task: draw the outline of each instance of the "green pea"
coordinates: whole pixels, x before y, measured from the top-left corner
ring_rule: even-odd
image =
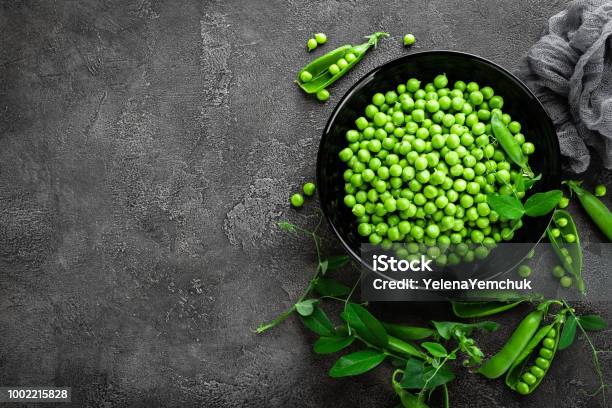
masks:
[[[357,59],[357,56],[353,53],[349,53],[345,55],[345,59],[350,63],[351,63]]]
[[[536,366],[532,366],[529,371],[537,378],[539,379],[544,377],[545,373],[541,368]]]
[[[576,237],[575,235],[570,233],[571,234],[565,234],[563,238],[565,242],[572,243],[576,241]]]
[[[546,336],[546,337],[551,338],[555,338],[557,332],[555,328],[551,328],[548,332]]]
[[[560,227],[564,227],[568,225],[568,219],[566,218],[559,218],[555,220],[555,223]]]
[[[541,357],[537,357],[535,361],[536,366],[542,369],[542,370],[546,370],[548,369],[550,365],[550,361],[547,359]]]
[[[340,71],[340,67],[336,64],[331,64],[328,68],[328,70],[331,75],[337,75]]]
[[[541,357],[547,360],[548,360],[552,359],[553,355],[553,352],[549,349],[545,348],[541,348],[539,351],[540,358]]]
[[[550,338],[545,338],[542,342],[543,347],[553,350],[555,346],[555,342],[554,339]]]
[[[494,96],[492,96],[489,101],[489,106],[493,109],[500,109],[503,107],[504,103],[504,101],[502,97],[498,95]]]
[[[566,275],[566,276],[561,277],[560,282],[561,286],[565,288],[568,288],[572,286],[573,282],[572,278],[571,277]]]
[[[532,374],[528,372],[527,372],[522,375],[522,377],[523,381],[529,385],[533,385],[537,382],[537,378]]]
[[[340,69],[341,70],[343,70],[347,68],[349,64],[347,60],[343,58],[339,58],[336,63]]]
[[[562,209],[567,207],[569,204],[569,198],[566,197],[562,197],[559,202],[558,205],[558,207]]]
[[[534,145],[533,144],[529,142],[525,142],[521,147],[524,154],[526,155],[530,155],[534,153],[535,149]]]
[[[517,392],[523,395],[525,395],[529,393],[529,387],[525,382],[519,381],[516,386],[516,388]]]
[[[328,100],[330,96],[329,90],[323,89],[321,90],[320,90],[316,93],[316,97],[318,100],[323,102]]]
[[[416,40],[415,36],[413,34],[409,33],[403,37],[403,40],[404,46],[410,46],[414,44]]]
[[[317,48],[318,44],[315,38],[309,38],[307,42],[307,48],[308,52],[309,52]]]
[[[322,33],[317,33],[314,35],[314,39],[315,39],[317,44],[321,45],[326,43],[327,42],[327,38],[326,34]]]
[[[448,84],[448,79],[446,75],[447,74],[442,74],[436,76],[433,81],[434,86],[439,89],[441,88],[445,88]]]
[[[308,182],[304,184],[303,189],[304,194],[308,196],[312,196],[314,193],[316,188],[315,184],[311,182]]]
[[[520,265],[518,269],[518,273],[520,277],[526,278],[530,276],[532,272],[532,269],[527,265]]]
[[[562,278],[565,274],[565,272],[564,268],[560,265],[555,265],[557,266],[553,267],[552,273],[554,277],[558,278]]]
[[[600,184],[596,186],[594,192],[596,197],[602,197],[606,195],[606,188],[604,185]]]
[[[304,199],[302,195],[298,193],[296,193],[292,195],[290,201],[293,207],[298,208],[302,207],[302,206],[304,203]]]
[[[558,228],[555,228],[551,229],[551,234],[554,238],[558,238],[561,234],[561,232]]]

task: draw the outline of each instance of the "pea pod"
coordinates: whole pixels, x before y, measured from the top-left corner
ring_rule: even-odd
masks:
[[[577,196],[582,206],[590,217],[609,240],[612,241],[612,214],[603,202],[586,190],[580,186],[580,182],[571,180],[566,183]]]
[[[559,341],[562,326],[565,319],[565,313],[560,313],[551,324],[541,327],[533,337],[520,355],[509,369],[505,381],[507,386],[523,395],[532,393],[539,385],[550,367],[550,363],[556,353]],[[533,356],[536,351],[540,352],[538,356]]]
[[[553,249],[558,256],[565,269],[574,276],[579,291],[584,294],[585,292],[585,284],[581,275],[583,263],[583,256],[579,238],[575,223],[572,218],[570,213],[564,210],[557,209],[553,215],[553,224],[547,228],[547,235],[551,243]],[[571,235],[574,237],[574,242],[566,242],[564,237]],[[556,238],[553,232],[553,228],[557,228],[561,233]],[[567,219],[567,224],[562,226],[558,220]],[[567,255],[563,252],[567,250]]]
[[[362,59],[371,46],[375,46],[380,38],[389,36],[389,34],[384,32],[378,32],[366,37],[368,41],[362,44],[354,46],[349,44],[340,47],[312,61],[298,72],[296,81],[302,90],[309,94],[315,93],[326,88],[344,75],[356,64]],[[335,64],[341,59],[345,58],[349,54],[353,54],[354,58],[350,60],[346,59],[347,65],[334,74],[328,69]],[[313,78],[306,82],[302,80],[303,76],[303,72],[308,72]]]
[[[522,303],[525,299],[512,302],[491,301],[487,302],[465,302],[451,301],[453,313],[458,317],[467,318],[484,317],[500,313],[513,308]]]
[[[391,351],[405,355],[423,359],[427,356],[414,345],[399,339],[392,336],[388,336],[388,341],[387,348]]]
[[[550,302],[544,302],[538,306],[538,308],[527,315],[521,322],[501,350],[480,367],[479,372],[486,377],[492,379],[501,377],[513,364],[525,348],[538,329],[542,320],[548,309]]]
[[[426,338],[430,337],[434,334],[434,330],[429,328],[413,326],[408,326],[390,323],[383,323],[384,328],[386,329],[387,333],[400,339],[405,341],[409,341],[422,340]]]
[[[510,159],[526,173],[533,176],[533,173],[529,167],[527,158],[523,153],[521,147],[510,131],[503,122],[500,115],[493,115],[491,119],[491,128],[495,137]]]

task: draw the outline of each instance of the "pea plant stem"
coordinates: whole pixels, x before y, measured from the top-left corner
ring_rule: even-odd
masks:
[[[608,386],[605,381],[600,361],[598,356],[599,352],[593,343],[589,335],[580,322],[580,320],[576,314],[575,315],[574,309],[569,306],[565,300],[563,300],[563,304],[564,304],[567,310],[574,318],[578,327],[584,336],[591,350],[593,362],[598,378],[600,384],[598,388],[591,396],[594,396],[601,392],[602,394],[602,406],[607,407],[606,394],[605,390]]]

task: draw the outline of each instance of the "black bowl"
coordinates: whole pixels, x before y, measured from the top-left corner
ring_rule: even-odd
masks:
[[[347,166],[338,159],[338,152],[347,145],[345,137],[346,131],[355,127],[355,119],[363,114],[365,107],[369,104],[374,93],[394,90],[398,84],[404,83],[411,77],[417,78],[424,84],[432,81],[437,74],[446,73],[451,85],[455,80],[476,81],[482,86],[488,85],[504,98],[504,111],[520,122],[527,139],[535,145],[536,151],[530,158],[530,165],[536,174],[541,173],[542,177],[527,194],[559,188],[561,178],[559,145],[554,127],[543,106],[532,92],[516,77],[500,66],[479,56],[453,51],[427,51],[408,55],[389,62],[371,71],[356,83],[339,102],[327,123],[320,144],[317,161],[317,185],[322,209],[330,226],[348,253],[371,271],[371,264],[360,256],[360,245],[368,241],[357,234],[357,225],[354,215],[343,203],[344,191],[343,173]],[[550,221],[550,216],[536,218],[524,217],[523,227],[516,232],[512,242],[519,243],[537,243],[543,235]],[[520,245],[518,252],[512,257],[514,265],[496,265],[495,270],[514,267],[526,254],[530,246]]]

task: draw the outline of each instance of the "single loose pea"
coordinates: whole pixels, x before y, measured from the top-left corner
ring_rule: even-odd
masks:
[[[434,86],[439,89],[444,88],[448,85],[448,79],[446,75],[447,74],[441,74],[436,76],[433,81]]]
[[[290,201],[293,207],[298,208],[302,207],[302,206],[304,203],[304,199],[302,195],[298,193],[296,193],[292,195]]]
[[[404,47],[405,46],[411,46],[415,43],[416,39],[414,35],[411,33],[407,33],[403,38]]]
[[[366,223],[360,223],[358,227],[358,232],[360,236],[369,236],[372,232],[372,227],[370,224]]]
[[[560,265],[556,265],[554,268],[553,266],[552,275],[555,277],[560,279],[561,278],[565,275],[565,271],[563,267]]]
[[[600,184],[596,186],[594,192],[596,197],[602,197],[606,195],[606,187],[602,184]]]
[[[527,265],[521,265],[518,269],[518,273],[520,277],[526,278],[530,276],[532,272],[532,269]]]
[[[529,142],[525,142],[521,147],[524,154],[529,155],[533,154],[535,150],[533,143]]]
[[[316,188],[315,184],[311,182],[308,182],[304,184],[303,189],[304,194],[308,196],[312,196],[314,193]]]
[[[573,283],[573,281],[571,277],[567,276],[563,276],[560,280],[560,283],[562,287],[567,288],[571,287]]]
[[[319,101],[324,102],[328,100],[330,96],[330,94],[328,90],[326,89],[321,89],[316,93],[316,97]]]
[[[307,42],[307,48],[308,52],[309,52],[317,48],[318,44],[315,38],[309,38]]]
[[[550,338],[545,338],[542,342],[543,347],[544,347],[548,349],[554,349],[555,343],[554,339]]]
[[[301,82],[306,83],[312,80],[312,74],[308,71],[305,70],[300,73],[300,78]]]
[[[326,34],[322,33],[316,33],[314,36],[314,38],[317,44],[321,45],[326,43],[327,42],[327,38]]]

